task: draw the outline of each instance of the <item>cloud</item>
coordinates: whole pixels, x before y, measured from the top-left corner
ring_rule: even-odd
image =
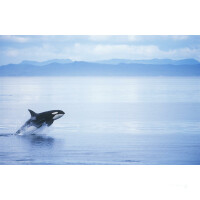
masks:
[[[96,43],[102,43],[106,44],[104,43],[111,44],[119,44],[132,42],[140,40],[140,37],[135,35],[92,35],[88,37],[88,40],[93,42]]]
[[[171,36],[173,38],[171,39],[178,40],[185,40],[189,38],[189,36],[185,35],[175,35]]]
[[[193,49],[186,47],[187,48],[183,48],[171,50],[166,52],[165,54],[166,58],[179,59],[193,58],[200,61],[200,49],[194,48]]]
[[[159,38],[163,39],[176,40],[182,41],[180,40],[186,40],[190,38],[190,36],[186,35],[163,35],[159,36],[156,37],[161,37]],[[155,40],[156,38],[155,36]]]
[[[129,35],[131,36],[127,36],[128,40],[131,41],[135,41],[139,39],[139,37],[134,35]]]
[[[94,41],[106,41],[112,38],[110,37],[112,36],[104,35],[91,35],[90,37],[89,35],[89,40]]]
[[[149,45],[144,46],[142,45],[97,45],[93,47],[93,54],[97,55],[104,57],[111,58],[115,57],[116,58],[122,58],[137,59],[138,57],[141,58],[145,56],[147,58],[151,57],[151,56],[159,51],[158,47],[157,46]]]
[[[200,45],[197,45],[200,37],[184,36],[128,36],[124,35],[102,36],[50,36],[0,36],[0,60],[0,65],[11,63],[18,63],[24,60],[31,60],[42,61],[50,59],[63,59],[68,58],[74,60],[78,60],[93,61],[117,58],[122,59],[147,59],[160,58],[179,59],[192,58],[200,60]]]
[[[28,41],[30,39],[28,37],[18,36],[8,35],[4,35],[6,36],[1,36],[0,38],[1,40],[5,40],[13,42],[24,43]]]
[[[73,60],[79,60],[92,61],[110,59],[116,58],[125,59],[139,59],[168,58],[175,59],[194,58],[200,60],[200,49],[183,48],[166,51],[161,50],[158,46],[154,45],[128,45],[124,44],[120,45],[93,44],[86,44],[76,43],[72,45],[66,45],[68,46],[58,48],[53,45],[45,44],[39,47],[31,47],[20,49],[11,49],[3,51],[2,55],[11,59],[15,59],[16,62],[20,62],[23,60],[33,60],[42,61],[56,58],[60,59],[64,59],[69,58]]]
[[[17,49],[11,49],[6,51],[5,50],[5,55],[7,55],[9,57],[14,57],[18,56],[19,53]]]

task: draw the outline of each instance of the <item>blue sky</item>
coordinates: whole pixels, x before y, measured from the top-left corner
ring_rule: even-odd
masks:
[[[200,61],[200,36],[193,35],[189,36],[183,35],[162,35],[158,36],[154,35],[148,36],[149,35],[137,36],[124,36],[114,35],[110,36],[84,35],[83,36],[77,35],[72,36],[68,35],[67,36],[39,35],[0,35],[0,65],[12,63],[19,63],[24,60],[28,60],[43,61],[51,59],[66,59],[90,61],[102,60],[115,58],[124,59],[146,59],[161,58],[178,59],[193,58]]]

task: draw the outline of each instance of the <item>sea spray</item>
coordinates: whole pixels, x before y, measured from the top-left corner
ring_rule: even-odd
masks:
[[[20,130],[19,134],[18,132],[14,134],[21,135],[29,135],[40,134],[44,132],[44,130],[48,127],[45,123],[39,128],[32,126],[26,126],[21,129]]]

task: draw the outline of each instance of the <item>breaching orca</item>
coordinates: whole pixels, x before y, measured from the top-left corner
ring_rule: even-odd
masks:
[[[32,133],[33,132],[37,129],[43,126],[43,125],[50,126],[54,121],[55,120],[61,117],[65,114],[63,111],[59,110],[53,110],[45,112],[40,113],[36,113],[33,111],[29,109],[30,115],[31,113],[31,118],[15,133],[18,134],[23,134],[21,133],[26,132],[27,128],[29,131],[30,129]]]

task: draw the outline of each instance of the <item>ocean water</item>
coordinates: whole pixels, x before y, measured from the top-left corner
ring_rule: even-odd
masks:
[[[0,77],[0,164],[2,165],[7,164],[27,165],[31,164],[58,165],[62,164],[71,165],[169,165],[196,165],[200,164],[200,78],[196,77]],[[31,109],[38,113],[55,109],[61,109],[66,113],[63,117],[55,121],[53,125],[39,132],[35,135],[26,135],[20,136],[13,134],[31,117],[27,109]]]

